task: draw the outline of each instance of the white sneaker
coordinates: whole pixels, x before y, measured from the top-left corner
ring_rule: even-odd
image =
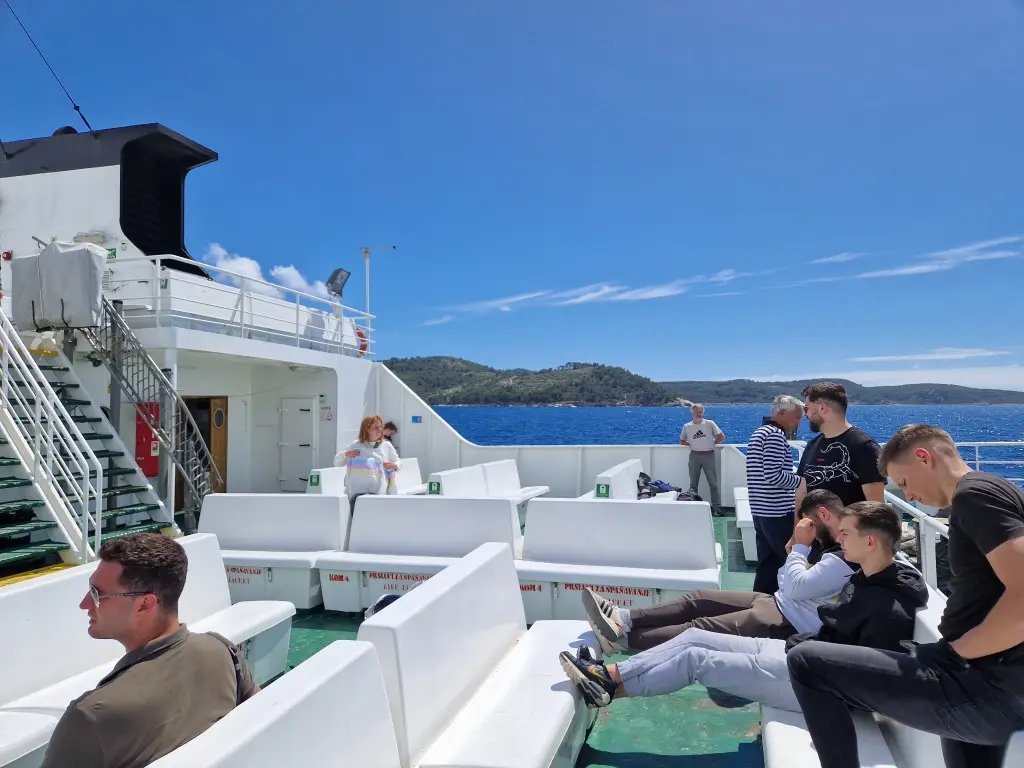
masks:
[[[627,646],[626,633],[621,614],[621,609],[611,601],[602,597],[587,587],[582,594],[582,600],[588,621],[601,647],[603,654],[607,656],[626,650]]]

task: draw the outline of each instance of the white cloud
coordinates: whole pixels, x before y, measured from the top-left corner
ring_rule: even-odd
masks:
[[[1024,241],[1024,237],[1016,236],[1009,236],[974,243],[950,249],[932,252],[921,257],[924,262],[889,269],[858,274],[856,278],[878,278],[908,276],[926,274],[951,270],[965,263],[1021,257],[1024,253],[1024,248],[1020,245]],[[1018,245],[1013,249],[990,250],[995,246]]]
[[[213,276],[217,281],[245,289],[253,293],[281,299],[286,297],[285,292],[276,286],[265,284],[273,281],[288,289],[317,296],[326,299],[328,295],[325,283],[321,281],[309,282],[294,265],[285,266],[281,265],[275,266],[270,270],[270,280],[265,276],[259,263],[251,258],[228,252],[222,245],[210,242],[202,261],[234,274],[225,274],[214,271]]]
[[[673,296],[685,293],[688,287],[684,281],[672,281],[674,282],[626,290],[610,295],[606,300],[613,301],[642,301]]]
[[[869,386],[878,386],[929,383],[942,383],[973,387],[1024,391],[1024,365],[1013,365],[930,369],[918,368],[882,370],[831,371],[824,373],[791,373],[756,376],[746,375],[741,377],[761,381],[785,381],[811,379],[845,379]]]
[[[483,312],[491,310],[498,310],[506,312],[511,311],[513,305],[537,299],[548,295],[550,292],[545,290],[520,294],[503,298],[473,302],[463,305],[450,308],[454,310],[466,312]]]
[[[435,326],[445,324],[453,321],[454,317],[451,315],[444,315],[444,316],[427,321],[421,324],[424,326]]]
[[[850,358],[852,362],[876,362],[909,361],[954,360],[959,360],[1010,355],[1010,351],[979,348],[940,347],[924,353]]]
[[[925,274],[953,269],[957,264],[954,262],[945,261],[947,262],[933,262],[894,268],[890,269],[860,273],[854,277],[860,279],[881,278]]]
[[[725,297],[742,295],[745,293],[741,291],[731,291],[729,292],[722,292],[702,294],[696,294],[695,298]]]
[[[555,293],[550,296],[556,306],[568,306],[607,299],[608,295],[621,291],[624,287],[605,283],[598,283],[585,286],[576,289]]]
[[[271,275],[275,281],[286,287],[296,291],[317,296],[324,299],[328,299],[329,295],[324,281],[317,281],[310,283],[293,264],[286,266],[276,266],[272,268]]]
[[[825,264],[830,264],[845,263],[857,259],[861,254],[847,252],[843,252],[832,256],[816,259],[809,263],[818,265]]]

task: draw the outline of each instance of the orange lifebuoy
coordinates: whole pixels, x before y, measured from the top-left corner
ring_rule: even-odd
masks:
[[[357,335],[360,340],[358,348],[359,354],[360,357],[364,356],[368,349],[368,343],[366,335],[360,327],[356,326],[355,329]]]

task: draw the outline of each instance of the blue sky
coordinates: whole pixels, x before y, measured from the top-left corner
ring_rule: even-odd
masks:
[[[192,255],[227,262],[294,284],[322,279],[337,265],[353,270],[346,303],[363,306],[359,245],[395,244],[398,250],[373,256],[373,303],[382,355],[453,355],[500,367],[545,367],[576,359],[621,365],[657,379],[842,375],[866,383],[937,381],[1024,389],[1024,344],[1019,317],[1024,274],[1024,141],[1024,0],[863,2],[497,2],[455,1],[358,3],[181,0],[171,5],[108,0],[11,0],[95,127],[158,121],[220,152],[220,161],[188,177],[186,234]],[[0,10],[0,63],[5,88],[0,137],[9,140],[45,135],[76,116],[5,10]]]

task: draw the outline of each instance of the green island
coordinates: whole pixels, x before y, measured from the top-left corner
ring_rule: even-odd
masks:
[[[799,396],[804,387],[817,380],[762,382],[750,380],[656,382],[620,367],[591,363],[572,362],[553,368],[539,370],[515,369],[501,370],[455,357],[433,356],[389,359],[381,361],[430,405],[561,406],[687,406],[694,402],[714,404],[764,404],[778,394]],[[845,386],[852,403],[870,405],[1024,405],[1024,392],[929,383],[867,387],[845,379],[833,379]]]

